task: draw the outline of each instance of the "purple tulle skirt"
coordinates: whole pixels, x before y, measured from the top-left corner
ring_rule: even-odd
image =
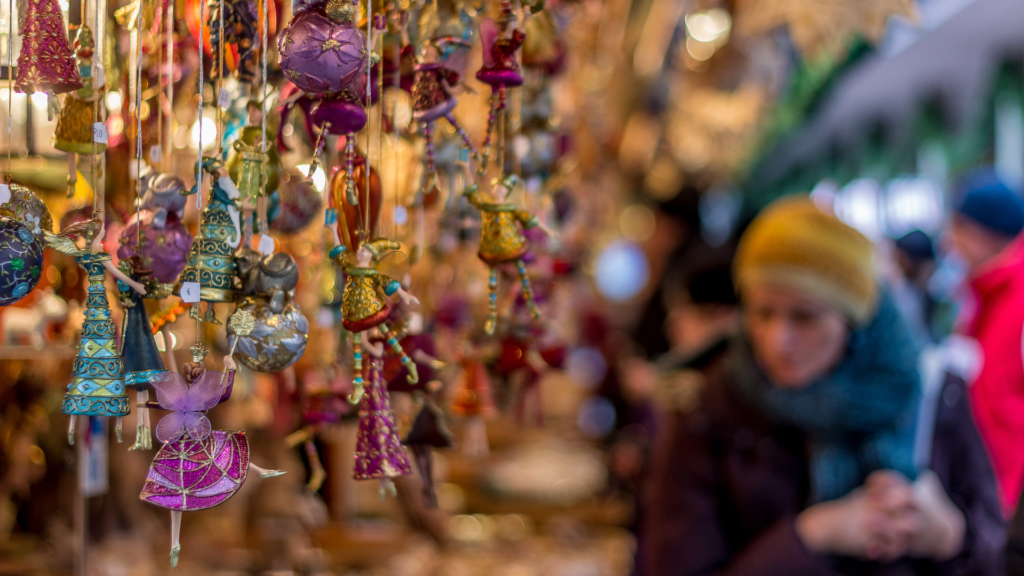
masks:
[[[249,463],[249,447],[244,432],[234,432],[217,430],[203,441],[194,441],[186,435],[183,439],[162,445],[151,466],[139,499],[170,510],[191,511],[206,509],[219,505],[235,494],[245,481]]]

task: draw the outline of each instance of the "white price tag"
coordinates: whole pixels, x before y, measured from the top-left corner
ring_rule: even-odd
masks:
[[[231,96],[227,89],[221,88],[218,93],[217,106],[223,109],[230,107],[231,103]]]
[[[149,155],[150,157],[149,159],[150,163],[160,163],[161,159],[162,150],[160,145],[154,145],[150,147]]]
[[[139,173],[139,167],[138,162],[133,159],[129,163],[129,177],[133,180],[138,179]]]
[[[183,282],[180,291],[180,296],[185,303],[196,303],[200,302],[200,284],[195,282]]]
[[[5,204],[9,202],[11,198],[11,192],[9,186],[5,184],[0,184],[0,205]]]
[[[261,234],[258,247],[258,252],[268,255],[273,254],[275,250],[275,243],[274,239],[270,236],[265,234]]]
[[[109,134],[106,125],[102,122],[97,122],[93,124],[93,139],[95,143],[104,144],[108,143]]]
[[[240,193],[235,184],[231,179],[230,176],[223,176],[218,179],[218,185],[227,193],[230,198],[239,198]]]

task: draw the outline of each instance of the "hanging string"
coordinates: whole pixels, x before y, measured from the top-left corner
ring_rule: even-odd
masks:
[[[161,146],[163,142],[163,110],[162,93],[163,69],[161,65],[158,69],[157,75],[158,79],[158,90],[156,94],[156,117],[158,142]],[[158,61],[161,53],[161,47],[159,41],[160,35],[159,33],[163,25],[163,21],[165,14],[166,2],[156,10],[153,29],[153,33],[156,39],[155,46],[156,57]],[[150,165],[154,160],[150,158]]]
[[[166,42],[166,92],[167,136],[166,147],[161,139],[161,160],[163,171],[167,171],[173,146],[173,124],[174,120],[173,107],[173,96],[174,84],[173,71],[174,37],[173,29],[174,23],[174,0],[166,0],[167,15],[165,24]]]
[[[378,62],[377,89],[378,93],[377,116],[378,156],[378,168],[383,170],[383,164],[384,153],[383,146],[383,109],[384,105],[383,98],[383,57],[381,57]],[[381,56],[383,56],[384,40],[384,31],[386,27],[386,14],[382,25],[374,24],[377,29],[377,33],[381,38]],[[396,203],[392,210],[393,227],[395,227],[394,220],[395,209],[397,205]],[[392,238],[397,238],[397,229],[394,229]],[[367,178],[369,181],[369,172],[367,169]]]
[[[14,96],[13,85],[14,68],[13,67],[13,39],[14,29],[13,25],[14,15],[13,0],[9,0],[8,27],[8,63],[7,67],[8,81],[8,103],[7,126],[8,139],[7,162],[7,170],[6,179],[9,184],[12,178],[11,173],[11,157],[13,145],[12,126],[12,105]],[[82,0],[83,19],[84,21],[84,0]]]
[[[215,107],[216,113],[217,137],[217,153],[218,159],[222,159],[223,151],[223,145],[225,137],[223,126],[223,110],[220,105],[220,92],[224,75],[224,61],[225,45],[224,22],[224,0],[219,0],[219,4],[218,55],[217,53],[218,63],[214,97],[218,103]],[[202,57],[202,51],[199,56]]]
[[[143,67],[142,30],[142,0],[139,0],[139,7],[136,28],[136,42],[137,46],[136,57],[136,94],[135,103],[136,125],[136,177],[135,181],[136,195],[136,240],[140,255],[144,257],[144,246],[142,242],[140,215],[141,199],[141,170],[143,150],[141,109],[142,101],[142,89],[143,85],[142,78]]]
[[[91,184],[93,188],[93,217],[103,222],[104,205],[103,196],[104,191],[99,182],[99,155],[98,144],[94,136],[93,141],[93,153],[91,161]],[[93,89],[91,95],[93,102],[93,123],[102,122],[99,102],[99,95],[101,87],[99,75],[101,68],[99,61],[101,57],[100,42],[94,40],[94,52],[91,64],[91,77]],[[99,0],[94,1],[94,39],[103,39],[104,37],[100,28],[100,20],[99,15],[100,11]]]
[[[367,121],[366,132],[366,148],[364,162],[365,199],[364,203],[366,236],[363,241],[368,241],[372,239],[371,202],[370,143],[370,127]],[[372,0],[366,0],[367,27],[366,32],[366,40],[369,45],[366,51],[366,58],[365,107],[367,119],[369,118],[371,103],[371,72],[372,68],[371,59],[373,45],[372,26]]]
[[[199,57],[197,90],[198,104],[198,145],[199,161],[196,166],[196,205],[201,221],[203,208],[202,196],[203,192],[203,94],[204,82],[203,49],[204,28],[206,17],[205,1],[200,1],[200,11],[199,32],[197,40]],[[202,265],[201,248],[197,252],[197,279],[199,286],[201,299],[201,273]],[[196,313],[196,344],[201,345],[201,315]],[[199,237],[195,242],[204,242],[203,238]],[[199,302],[194,304],[198,309]],[[211,306],[212,302],[206,305]]]
[[[269,20],[268,16],[269,4],[268,0],[263,0],[261,4],[262,12],[262,38],[261,42],[262,68],[262,76],[261,123],[262,141],[261,150],[264,160],[261,166],[261,198],[265,197],[266,193],[268,159],[267,154],[267,115],[268,51],[268,32]],[[261,216],[262,220],[262,228],[265,234],[269,229],[266,213],[266,201],[264,200]]]

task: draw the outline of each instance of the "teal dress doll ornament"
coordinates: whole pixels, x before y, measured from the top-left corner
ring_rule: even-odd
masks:
[[[174,294],[179,296],[183,282],[194,282],[200,284],[200,300],[208,304],[205,321],[218,324],[212,305],[218,302],[234,302],[236,295],[236,270],[234,254],[242,239],[241,214],[239,210],[239,191],[230,178],[223,162],[216,158],[204,157],[201,168],[212,176],[211,190],[209,202],[200,215],[199,232],[191,247],[186,265],[174,287]],[[189,190],[189,195],[201,193],[198,182]],[[192,307],[191,316],[198,317],[198,305]]]
[[[89,281],[81,340],[73,367],[73,378],[62,405],[62,411],[70,416],[68,436],[69,443],[74,444],[76,416],[104,416],[117,418],[116,430],[118,441],[122,441],[121,418],[130,411],[124,382],[122,361],[119,354],[116,330],[107,297],[105,283],[108,271],[138,293],[145,295],[145,287],[113,266],[110,255],[103,250],[103,220],[93,219],[67,227],[59,235],[43,230],[47,245],[65,254],[71,255],[86,272]],[[86,249],[79,249],[74,240],[84,235]]]

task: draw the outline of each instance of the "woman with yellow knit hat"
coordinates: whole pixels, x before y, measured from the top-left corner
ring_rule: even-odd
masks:
[[[1002,526],[991,469],[964,401],[963,382],[948,380],[933,417],[934,427],[917,426],[920,397],[916,348],[891,299],[877,287],[872,264],[873,245],[859,232],[818,209],[810,199],[791,197],[774,202],[751,225],[739,243],[734,273],[742,309],[742,330],[684,366],[697,401],[687,403],[668,417],[655,451],[646,506],[650,514],[641,532],[640,564],[648,576],[704,574],[756,575],[795,574],[996,574]]]

